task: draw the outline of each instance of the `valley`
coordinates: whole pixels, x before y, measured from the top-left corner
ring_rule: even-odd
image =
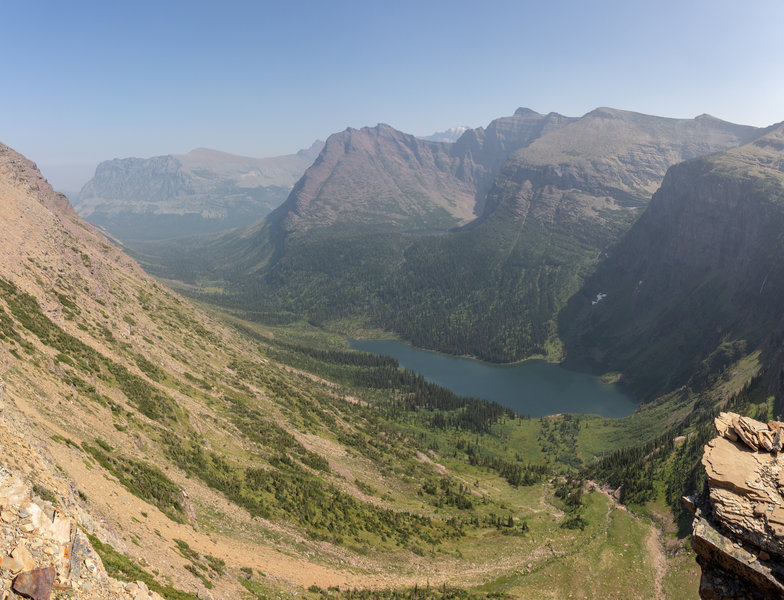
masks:
[[[341,132],[330,137],[320,158],[305,174],[286,201],[267,218],[242,230],[204,239],[193,238],[131,246],[128,251],[156,276],[197,286],[198,297],[243,312],[248,318],[279,322],[303,317],[311,322],[349,335],[361,328],[388,330],[417,347],[502,363],[537,357],[561,361],[566,355],[557,315],[611,249],[632,226],[661,182],[668,167],[680,161],[743,144],[763,134],[763,130],[728,123],[705,116],[693,119],[669,119],[600,107],[577,119],[552,113],[544,115],[520,107],[513,116],[497,119],[484,128],[467,131],[453,144],[426,143],[385,126]]]
[[[784,594],[784,140],[781,37],[784,3],[636,3],[416,2],[60,2],[4,3],[0,152],[0,600],[779,600]]]
[[[0,145],[0,219],[8,236],[0,248],[0,370],[5,467],[23,479],[35,501],[49,502],[88,534],[110,577],[143,583],[162,598],[563,598],[677,598],[695,596],[700,572],[688,544],[689,519],[679,498],[704,486],[699,460],[719,409],[767,420],[782,412],[780,221],[783,195],[781,126],[759,131],[707,118],[680,121],[600,108],[578,119],[522,110],[451,142],[426,142],[384,126],[335,134],[278,209],[247,228],[208,236],[115,245],[79,217],[65,197],[54,192],[30,160]],[[592,377],[585,373],[571,405],[538,399],[526,409],[462,387],[453,392],[406,368],[408,359],[351,350],[344,335],[390,333],[425,348],[502,362],[542,356],[621,382],[639,403],[620,397],[607,410],[576,410]],[[456,371],[476,381],[479,368],[510,373],[517,368],[463,361]],[[83,581],[61,574],[59,586],[77,598],[94,597]],[[531,361],[522,367],[563,368]]]

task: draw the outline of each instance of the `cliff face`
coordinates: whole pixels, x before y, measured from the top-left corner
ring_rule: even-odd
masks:
[[[692,543],[702,570],[700,597],[706,600],[730,598],[745,598],[759,600],[778,599],[784,595],[784,567],[781,562],[784,555],[784,466],[778,456],[784,444],[784,423],[773,421],[764,423],[732,413],[722,413],[715,422],[719,435],[706,446],[702,462],[706,472],[709,488],[709,498],[695,512]]]
[[[286,229],[299,231],[336,224],[347,225],[368,225],[417,229],[446,228],[471,219],[473,214],[475,190],[471,179],[454,177],[455,160],[449,155],[449,144],[424,141],[381,124],[373,128],[349,129],[329,137],[322,152],[295,187],[285,205],[281,207]]]
[[[255,158],[238,156],[203,148],[181,155],[167,155],[146,159],[130,158],[105,161],[98,166],[94,176],[81,190],[76,205],[79,214],[123,240],[146,240],[209,232],[246,225],[263,217],[283,201],[293,185],[317,156],[324,143],[316,142],[311,148],[292,155],[269,158]]]
[[[475,182],[477,190],[477,206],[474,212],[481,217],[488,212],[486,197],[491,188],[496,177],[511,154],[527,147],[542,137],[568,126],[579,119],[561,115],[553,112],[543,115],[526,108],[518,108],[512,116],[495,119],[486,127],[466,131],[455,143],[451,153],[458,161],[457,176],[468,177]]]
[[[639,389],[660,390],[686,384],[701,368],[702,362],[722,359],[716,352],[727,354],[760,344],[778,326],[784,295],[784,248],[780,236],[784,226],[784,133],[780,126],[755,142],[729,151],[682,163],[671,168],[649,206],[621,242],[607,251],[603,262],[569,303],[559,322],[570,359],[591,363],[607,369],[644,374],[629,382]]]

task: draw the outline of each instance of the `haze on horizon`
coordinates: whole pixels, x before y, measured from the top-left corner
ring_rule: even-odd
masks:
[[[58,190],[78,191],[100,161],[120,157],[183,153],[200,146],[257,157],[292,153],[349,126],[358,127],[384,122],[409,133],[425,135],[457,125],[482,126],[523,106],[577,117],[601,105],[670,117],[693,117],[704,112],[732,122],[761,126],[784,120],[784,64],[781,60],[779,26],[784,20],[784,4],[774,0],[740,4],[726,1],[664,2],[654,5],[626,1],[564,2],[548,5],[497,0],[482,4],[438,0],[426,3],[408,1],[387,5],[354,1],[304,4],[232,1],[219,5],[207,2],[62,3],[51,0],[2,7],[2,34],[9,57],[0,67],[6,87],[0,98],[0,140],[35,161]]]

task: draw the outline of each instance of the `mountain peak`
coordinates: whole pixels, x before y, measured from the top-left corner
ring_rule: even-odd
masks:
[[[384,122],[371,127],[350,128],[330,136],[318,158],[297,184],[281,210],[289,215],[289,227],[302,230],[341,222],[417,230],[438,228],[445,229],[467,222],[474,217],[473,211],[476,191],[471,182],[451,175],[458,167],[459,159],[449,155],[449,146],[430,143],[398,130]]]
[[[205,147],[198,147],[189,151],[187,154],[197,154],[206,153],[221,152],[219,151]]]
[[[608,107],[598,107],[593,110],[585,114],[584,117],[592,117],[608,119],[613,119],[618,118],[629,111],[624,111]]]
[[[468,126],[453,126],[444,131],[436,132],[427,136],[421,136],[421,139],[429,141],[453,143],[463,134],[470,129]]]

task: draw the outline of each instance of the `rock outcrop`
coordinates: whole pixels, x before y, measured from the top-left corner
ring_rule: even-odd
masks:
[[[776,421],[764,423],[732,413],[722,413],[715,421],[719,436],[707,444],[702,461],[709,485],[709,497],[698,507],[694,505],[695,515],[692,543],[702,570],[700,597],[704,599],[744,598],[765,600],[784,597],[784,467],[778,453],[782,449],[783,423]]]
[[[125,583],[108,576],[99,557],[92,548],[88,538],[80,529],[77,522],[47,500],[34,497],[31,490],[17,476],[0,466],[0,599],[7,600],[26,598],[37,600],[49,600],[55,593],[82,600],[160,600],[158,593],[148,590],[145,582]]]

